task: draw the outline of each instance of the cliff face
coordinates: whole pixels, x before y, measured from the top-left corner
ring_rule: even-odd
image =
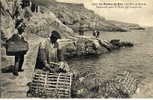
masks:
[[[53,12],[62,23],[73,29],[76,32],[78,32],[80,25],[80,23],[84,22],[84,30],[87,30],[88,31],[96,29],[104,31],[127,31],[111,23],[108,23],[106,19],[97,15],[92,11],[87,9],[82,5],[84,4],[77,4],[65,3],[51,2],[50,5],[46,5],[45,4],[46,8],[50,8],[48,9]],[[85,19],[82,22],[81,18]],[[44,4],[43,6],[40,7],[44,8]]]
[[[84,30],[90,31],[91,30],[97,29],[103,31],[127,31],[133,29],[144,29],[139,26],[140,25],[125,23],[114,21],[107,20],[104,18],[97,15],[92,11],[87,9],[81,4],[61,3],[57,2],[54,0],[37,0],[36,3],[40,6],[41,10],[42,13],[37,14],[33,14],[33,16],[31,19],[31,21],[27,22],[29,27],[28,26],[27,32],[34,33],[41,36],[46,37],[47,37],[49,33],[53,30],[55,30],[59,31],[64,38],[70,37],[75,35],[75,32],[78,32],[80,25],[81,22],[82,24],[81,18],[84,18],[83,22],[84,24]],[[4,20],[1,20],[1,24],[2,28],[1,27],[1,32],[4,33],[7,38],[11,36],[14,32],[14,21],[11,17],[8,12],[4,11],[8,8],[11,11],[9,3],[6,1],[8,0],[3,0],[2,2],[1,0],[1,5],[4,9],[3,13],[2,11],[1,10],[2,16],[0,17]]]
[[[48,37],[50,33],[54,30],[55,30],[62,34],[60,35],[64,38],[73,37],[74,35],[73,30],[65,25],[57,18],[55,14],[51,12],[46,9],[45,8],[45,12],[43,13],[32,13],[32,16],[29,21],[26,19],[23,21],[26,23],[27,27],[25,31],[25,33],[31,34],[29,33],[40,35],[38,36],[44,37]],[[6,0],[0,2],[1,8],[1,12],[0,12],[2,16],[0,17],[2,18],[1,23],[1,27],[0,31],[3,35],[4,37],[8,38],[12,36],[16,31],[15,26],[15,18],[14,20],[11,16],[12,11],[10,10],[14,6],[14,2],[9,2]],[[45,2],[40,3],[43,5],[43,3],[46,3],[48,4],[47,1],[49,0],[44,1]],[[7,12],[7,8],[8,9],[10,13]],[[53,1],[52,2],[53,4]]]
[[[51,33],[54,30],[58,31],[61,34],[62,38],[66,38],[73,37],[74,35],[73,30],[65,25],[58,19],[56,17],[52,12],[47,12],[46,10],[46,13],[38,13],[32,16],[31,21],[27,22],[27,28],[26,32],[29,33],[36,34],[42,37],[48,37]]]
[[[73,29],[76,32],[78,32],[80,25],[82,22],[81,18],[84,18],[83,22],[84,24],[84,30],[90,31],[91,30],[97,29],[101,31],[128,31],[132,29],[142,29],[139,25],[127,23],[122,23],[122,22],[106,20],[105,18],[95,14],[94,12],[85,8],[83,4],[79,4],[65,3],[61,3],[53,1],[52,2],[48,2],[47,4],[39,2],[40,5],[43,5],[40,7],[45,8],[46,8],[53,12],[62,23]]]

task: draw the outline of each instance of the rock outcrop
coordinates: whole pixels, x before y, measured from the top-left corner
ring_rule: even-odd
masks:
[[[59,48],[62,50],[63,50],[63,55],[67,58],[77,57],[89,55],[98,55],[103,54],[107,52],[108,52],[107,48],[106,48],[102,45],[100,44],[100,40],[99,40],[95,38],[84,36],[80,36],[75,39],[65,39],[58,41]]]
[[[132,43],[118,40],[115,39],[110,41],[101,40],[93,37],[83,36],[78,36],[74,39],[63,39],[58,41],[59,49],[61,49],[63,52],[63,56],[64,54],[65,58],[69,58],[78,57],[83,56],[81,57],[88,55],[88,56],[91,55],[99,55],[104,54],[108,52],[110,52],[114,50],[119,49],[123,47],[132,47],[133,45]]]

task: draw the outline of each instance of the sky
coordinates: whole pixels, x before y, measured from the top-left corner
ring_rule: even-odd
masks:
[[[133,23],[140,24],[138,25],[145,26],[153,26],[153,0],[58,0],[56,1],[62,2],[79,3],[83,3],[86,8],[95,11],[95,13],[99,14],[99,15],[104,17],[109,20],[115,20],[124,22]],[[98,8],[92,4],[97,3],[95,4],[99,3],[103,3],[106,2],[104,3],[109,2],[117,2],[126,3],[133,2],[131,3],[139,2],[147,4],[141,8],[127,8],[129,9],[121,8]]]

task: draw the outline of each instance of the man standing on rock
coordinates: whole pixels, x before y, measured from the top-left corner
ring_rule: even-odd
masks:
[[[99,38],[100,34],[100,32],[96,30],[94,32],[93,30],[93,35],[95,38]]]

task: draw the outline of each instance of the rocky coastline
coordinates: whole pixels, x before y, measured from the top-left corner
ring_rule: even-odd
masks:
[[[64,56],[68,59],[81,56],[100,55],[111,52],[111,51],[115,50],[119,50],[120,48],[127,47],[132,47],[135,45],[132,43],[120,40],[116,40],[116,39],[108,41],[93,37],[85,36],[78,36],[78,33],[80,21],[82,17],[86,19],[85,20],[86,25],[85,31],[97,30],[104,31],[113,31],[124,32],[128,31],[132,29],[143,29],[138,25],[131,24],[122,26],[122,24],[115,24],[118,22],[109,21],[104,18],[94,14],[94,12],[84,8],[85,7],[81,4],[75,4],[59,3],[53,0],[54,1],[45,1],[50,3],[50,5],[45,3],[42,3],[42,0],[38,0],[37,4],[38,3],[40,7],[41,11],[37,13],[33,13],[32,17],[31,17],[30,21],[26,20],[25,22],[27,26],[24,36],[31,44],[32,46],[32,42],[35,42],[36,38],[39,37],[41,41],[46,39],[49,35],[52,30],[55,30],[59,32],[62,37],[61,41],[59,42],[60,44],[60,49],[64,49]],[[11,16],[4,9],[4,13],[2,16],[3,19],[1,25],[2,23],[1,33],[3,34],[3,38],[1,38],[3,42],[3,45],[1,49],[2,57],[4,60],[4,62],[8,61],[7,57],[5,53],[5,40],[13,35],[16,30],[14,26],[15,26],[15,20],[11,18]],[[74,73],[78,80],[73,80],[76,82],[80,82],[82,76],[79,75]],[[6,0],[3,1],[5,2],[1,2],[2,6],[7,9],[8,5],[3,6],[4,3],[5,5]],[[92,26],[90,22],[97,23],[97,27],[93,26]],[[90,82],[86,81],[88,82],[83,83],[87,86]],[[29,52],[33,51],[33,47],[30,47],[30,51]],[[99,97],[97,96],[88,96],[91,97]],[[97,84],[91,82],[92,85],[94,84],[97,85]],[[87,90],[84,94],[88,94]],[[39,45],[37,42],[35,46]],[[9,20],[10,23],[6,24]],[[94,21],[93,18],[97,18]],[[32,53],[30,56],[33,57]],[[74,16],[78,16],[77,18]],[[28,54],[27,59],[29,56]],[[35,65],[34,63],[33,66]]]

